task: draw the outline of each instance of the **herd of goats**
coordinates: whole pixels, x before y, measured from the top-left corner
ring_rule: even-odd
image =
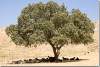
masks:
[[[49,56],[46,58],[36,58],[25,60],[27,59],[21,60],[13,61],[9,64],[19,64],[32,63],[37,63],[50,62],[68,62],[81,60],[77,57],[67,58],[63,57],[55,60],[55,57],[49,57]]]

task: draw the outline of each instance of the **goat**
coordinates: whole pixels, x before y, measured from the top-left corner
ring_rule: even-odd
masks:
[[[71,58],[69,59],[71,60],[75,60],[75,57]]]
[[[78,56],[75,60],[79,60]]]

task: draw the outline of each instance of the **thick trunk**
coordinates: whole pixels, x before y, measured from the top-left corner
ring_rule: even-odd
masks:
[[[52,45],[52,43],[48,38],[47,40],[50,44],[52,46],[55,59],[55,60],[59,60],[58,59],[60,52],[60,48],[55,48],[53,43]]]
[[[56,48],[53,47],[54,56],[56,60],[58,59],[60,52],[60,50]]]

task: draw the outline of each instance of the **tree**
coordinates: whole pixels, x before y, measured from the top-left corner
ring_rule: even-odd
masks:
[[[6,28],[6,33],[10,36],[12,40],[16,45],[20,45],[29,46],[39,43],[46,43],[46,42],[50,44],[53,50],[55,59],[57,60],[59,56],[61,47],[63,47],[66,43],[66,45],[71,44],[87,44],[93,42],[93,36],[92,38],[94,31],[94,25],[91,21],[87,16],[87,15],[83,13],[78,9],[73,9],[70,14],[69,12],[68,12],[64,5],[59,5],[56,3],[52,1],[49,2],[45,4],[41,3],[42,2],[35,4],[30,4],[22,10],[21,14],[18,18],[18,24],[14,25],[10,25],[10,26]]]

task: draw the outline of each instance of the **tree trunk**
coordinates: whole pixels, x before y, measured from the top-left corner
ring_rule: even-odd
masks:
[[[52,43],[48,38],[47,40],[50,44],[52,47],[55,59],[55,60],[59,60],[58,59],[60,52],[60,48],[58,48],[54,47],[54,43],[53,45]]]
[[[60,53],[60,50],[54,47],[53,48],[53,49],[55,60],[59,60],[58,59]]]

